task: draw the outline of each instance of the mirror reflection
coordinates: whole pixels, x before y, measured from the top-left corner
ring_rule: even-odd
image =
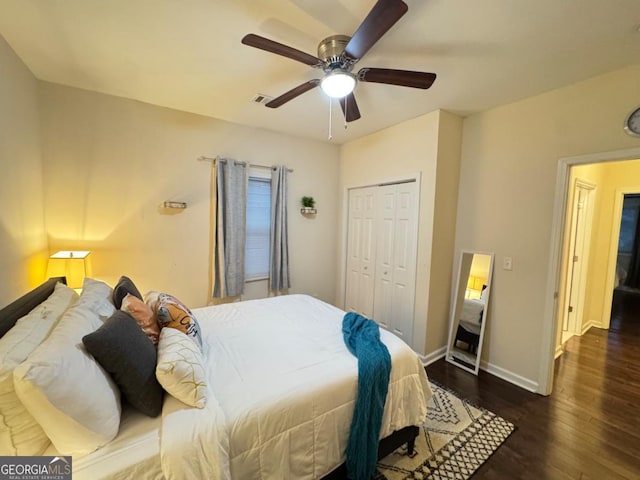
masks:
[[[461,256],[452,311],[449,339],[446,357],[447,361],[473,373],[478,374],[482,345],[482,341],[486,323],[486,315],[489,298],[494,255],[490,253],[467,251],[462,251]]]

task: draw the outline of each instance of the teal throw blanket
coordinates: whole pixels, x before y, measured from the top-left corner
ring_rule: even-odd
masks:
[[[345,343],[350,352],[358,358],[358,392],[346,452],[346,463],[348,477],[352,480],[370,480],[374,474],[377,461],[378,444],[384,407],[386,399],[391,369],[391,359],[387,348],[380,340],[379,327],[375,322],[355,313],[351,312],[344,315],[342,329]]]

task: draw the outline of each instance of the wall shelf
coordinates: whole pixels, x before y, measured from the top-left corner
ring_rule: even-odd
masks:
[[[306,215],[313,215],[317,214],[317,209],[315,208],[308,207],[304,207],[302,208],[301,209],[301,214]]]

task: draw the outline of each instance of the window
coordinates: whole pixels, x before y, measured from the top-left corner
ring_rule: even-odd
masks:
[[[271,183],[270,176],[264,176],[264,174],[251,172],[248,184],[246,219],[245,271],[245,281],[264,279],[269,278],[270,234],[271,212]]]

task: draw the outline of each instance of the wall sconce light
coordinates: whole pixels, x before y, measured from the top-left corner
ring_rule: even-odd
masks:
[[[184,212],[187,207],[187,203],[186,202],[167,200],[158,205],[158,213],[161,215],[175,215]]]
[[[69,287],[75,289],[82,289],[84,279],[87,275],[87,261],[90,251],[58,251],[49,257],[47,271],[47,277],[54,277],[65,276]]]
[[[187,207],[187,203],[185,202],[171,201],[164,201],[162,206],[166,209],[186,209]]]

